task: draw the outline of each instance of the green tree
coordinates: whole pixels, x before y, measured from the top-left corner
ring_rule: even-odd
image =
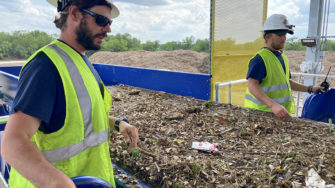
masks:
[[[195,40],[193,36],[189,36],[191,37],[186,37],[182,42],[182,49],[187,50],[189,50],[193,47],[194,43]]]
[[[172,42],[168,42],[164,44],[163,43],[160,47],[160,50],[170,51],[178,49],[182,49],[180,47],[180,41],[179,44],[175,41],[170,41]]]
[[[210,48],[209,39],[203,39],[205,40],[198,39],[191,49],[191,50],[199,52],[209,52],[209,46]]]
[[[4,59],[8,57],[8,55],[10,52],[11,46],[10,39],[10,35],[8,33],[0,32],[0,59]]]
[[[102,45],[102,49],[100,50],[107,51],[111,51],[115,52],[122,51],[131,51],[142,50],[141,40],[131,37],[131,35],[127,33],[125,34],[119,34],[108,36],[104,41]]]
[[[104,51],[110,51],[115,52],[128,51],[127,42],[126,40],[122,39],[113,38],[113,39],[109,40],[111,41],[105,42],[103,43],[102,46],[101,50]]]
[[[27,32],[25,31],[13,31],[11,34],[7,33],[1,33],[0,36],[0,58],[2,59],[17,58],[27,58],[34,53],[38,49],[54,40],[54,36],[52,35],[48,35],[47,33],[36,30],[36,31]]]
[[[286,43],[284,49],[285,50],[298,50],[303,51],[301,50],[306,50],[306,47],[302,45],[300,39],[297,37],[292,37],[288,39],[287,38]]]
[[[323,49],[321,50],[328,51],[335,51],[335,41],[333,40],[325,40],[325,42],[323,44]]]
[[[143,46],[143,50],[151,51],[155,51],[159,50],[160,46],[159,41],[157,40],[155,41],[148,41],[141,46]]]

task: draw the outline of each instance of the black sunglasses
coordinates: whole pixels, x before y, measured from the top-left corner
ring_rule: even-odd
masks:
[[[112,24],[112,20],[111,20],[106,17],[95,13],[86,9],[81,9],[83,12],[88,14],[95,18],[95,20],[96,24],[102,27],[104,27],[109,24],[110,25]]]
[[[287,33],[287,31],[282,31],[284,32],[277,32],[273,33],[279,36],[285,36]]]

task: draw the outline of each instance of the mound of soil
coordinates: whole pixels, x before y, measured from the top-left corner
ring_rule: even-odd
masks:
[[[90,61],[95,63],[105,64],[109,64],[127,66],[145,68],[155,69],[176,71],[194,73],[200,73],[209,74],[209,57],[208,53],[199,53],[194,51],[186,50],[176,50],[174,51],[158,51],[154,52],[146,51],[140,51],[118,52],[99,52],[95,53],[90,57]]]
[[[196,73],[200,73],[209,74],[209,53],[200,53],[188,50],[176,50],[174,51],[158,51],[154,52],[144,51],[116,52],[99,52],[95,53],[90,57],[90,61],[103,64],[112,64],[117,65],[137,67],[155,69],[161,69],[166,70],[186,72]],[[300,68],[300,64],[305,61],[305,51],[285,51],[284,53],[287,55],[290,61],[290,68],[291,72],[301,72]],[[335,52],[326,51],[322,61],[323,62],[324,68],[321,74],[326,74],[330,66],[335,64]],[[330,74],[335,74],[335,68],[330,70]]]

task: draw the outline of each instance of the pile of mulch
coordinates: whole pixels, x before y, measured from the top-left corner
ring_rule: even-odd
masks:
[[[209,54],[202,52],[197,52],[189,50],[160,51],[145,51],[143,50],[141,51],[111,52],[101,51],[95,53],[89,58],[91,62],[95,63],[126,66],[145,68],[175,71],[193,73],[200,73],[209,74]]]
[[[112,133],[111,148],[111,156],[114,163],[124,168],[140,180],[153,187],[299,187],[303,187],[309,170],[314,168],[327,184],[335,184],[335,140],[333,128],[325,124],[297,118],[292,118],[286,121],[278,119],[271,113],[257,111],[235,106],[215,103],[177,95],[132,87],[123,85],[108,87],[114,98],[111,114],[116,117],[125,117],[134,125],[138,127],[140,134],[140,141],[138,149],[132,152],[127,152],[127,145],[120,134],[116,132]],[[218,152],[206,152],[193,149],[191,144],[196,141],[209,142],[217,145]],[[130,179],[120,173],[120,177],[132,187],[140,187],[134,178]]]

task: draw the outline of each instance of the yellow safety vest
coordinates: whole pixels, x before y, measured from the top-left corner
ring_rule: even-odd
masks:
[[[93,176],[101,178],[105,180],[115,187],[113,172],[109,149],[109,122],[108,117],[112,101],[112,98],[108,90],[104,86],[104,91],[102,96],[99,86],[93,74],[80,55],[68,45],[62,42],[55,40],[50,44],[40,49],[28,59],[25,65],[39,53],[44,53],[52,60],[60,75],[64,88],[66,108],[66,114],[63,127],[57,131],[49,134],[45,134],[38,130],[34,135],[31,140],[39,149],[49,162],[70,177],[81,176]],[[25,188],[36,187],[23,177],[13,168],[11,168],[9,183],[11,188]]]
[[[266,70],[266,76],[259,85],[261,89],[266,95],[277,103],[278,103],[285,107],[289,113],[294,114],[295,112],[295,103],[291,93],[291,89],[289,79],[290,80],[288,59],[286,55],[282,54],[283,59],[286,70],[286,74],[279,60],[269,49],[263,48],[256,54],[260,55],[264,62]],[[257,99],[249,90],[247,86],[245,98],[245,107],[259,110],[264,111],[272,112],[271,108],[270,108]]]

